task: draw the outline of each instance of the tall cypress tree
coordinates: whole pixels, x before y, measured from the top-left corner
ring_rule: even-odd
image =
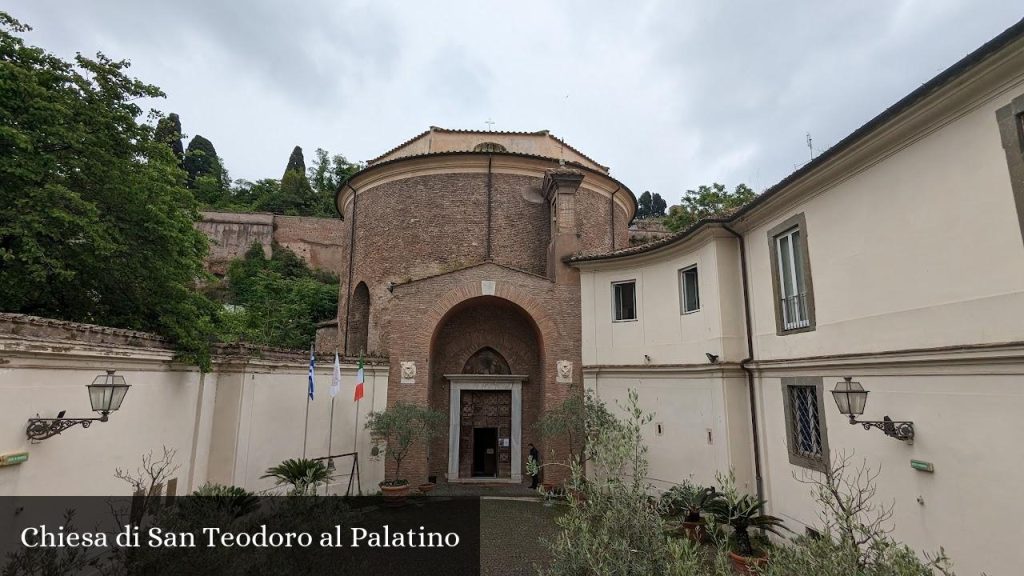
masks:
[[[286,176],[288,171],[295,171],[305,175],[306,171],[303,152],[300,146],[295,146],[291,153],[286,167],[285,174]]]
[[[281,183],[282,207],[286,213],[301,214],[308,214],[314,209],[315,197],[307,176],[303,153],[301,147],[295,146],[289,158]]]
[[[196,135],[190,140],[184,159],[183,164],[188,176],[188,183],[190,187],[194,186],[197,179],[203,176],[213,176],[220,180],[222,171],[220,161],[212,142],[200,135]]]
[[[182,136],[181,123],[179,117],[176,113],[171,113],[166,117],[159,120],[156,126],[154,136],[154,140],[165,143],[169,146],[177,158],[180,165],[183,165],[184,155],[184,150],[182,142]]]

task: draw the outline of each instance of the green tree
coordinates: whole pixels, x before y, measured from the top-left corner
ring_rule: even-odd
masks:
[[[315,204],[314,193],[306,174],[306,170],[303,153],[301,147],[295,146],[290,156],[284,173],[281,180],[281,194],[285,212],[291,214],[308,214],[313,211]]]
[[[241,341],[253,344],[299,349],[305,349],[314,338],[317,322],[336,317],[337,305],[338,278],[328,273],[311,270],[301,259],[288,249],[274,245],[271,259],[265,259],[262,246],[254,244],[247,252],[244,258],[236,260],[230,265],[227,276],[227,289],[217,286],[208,287],[208,294],[222,293],[221,300],[228,306],[223,313],[221,339],[228,342]]]
[[[349,162],[342,154],[330,155],[326,150],[318,148],[315,152],[313,164],[308,170],[308,178],[316,196],[316,204],[313,215],[332,217],[336,216],[336,210],[334,202],[336,192],[343,183],[356,172],[362,168],[362,164]]]
[[[697,190],[688,190],[682,198],[680,205],[672,206],[664,222],[671,231],[678,231],[688,228],[702,219],[723,216],[744,205],[754,199],[756,195],[749,187],[741,183],[734,190],[730,191],[723,185],[715,183],[710,186],[704,185],[699,186]]]
[[[666,201],[662,198],[660,194],[656,193],[651,197],[651,217],[662,217],[666,215],[665,213],[667,206]]]
[[[192,138],[187,148],[183,162],[183,166],[187,174],[187,184],[189,188],[193,189],[197,199],[205,206],[217,206],[226,200],[229,181],[227,174],[223,167],[221,160],[218,156],[212,142],[200,135],[196,135]]]
[[[365,428],[370,431],[373,444],[377,451],[377,457],[388,457],[395,462],[395,477],[381,485],[401,486],[409,482],[401,476],[401,465],[415,443],[421,440],[427,442],[437,433],[443,422],[443,416],[435,410],[414,404],[399,401],[382,411],[368,413]]]
[[[203,274],[202,262],[207,250],[207,238],[193,227],[198,215],[194,196],[183,186],[184,176],[170,147],[155,138],[153,126],[139,120],[143,113],[137,101],[164,96],[160,89],[125,75],[129,62],[112,60],[100,53],[94,59],[79,55],[71,63],[26,43],[17,35],[31,29],[0,11],[0,289],[0,310],[149,331],[165,335],[178,345],[185,357],[208,367],[210,338],[217,321],[217,306],[191,288]]]
[[[637,207],[636,218],[643,219],[650,217],[652,214],[652,196],[649,191],[645,191],[638,199]]]
[[[184,159],[184,149],[182,143],[182,133],[180,119],[176,113],[171,113],[167,116],[160,119],[157,123],[154,137],[156,141],[165,143],[169,146],[181,165]]]

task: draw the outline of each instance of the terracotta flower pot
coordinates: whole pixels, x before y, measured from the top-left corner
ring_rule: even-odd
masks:
[[[436,484],[432,482],[428,482],[419,485],[418,487],[419,493],[426,494],[430,492],[435,488]]]
[[[768,558],[767,554],[762,554],[758,556],[749,557],[740,555],[730,551],[729,555],[735,569],[739,574],[747,576],[756,576],[755,567],[759,567],[763,566],[768,562]]]
[[[382,483],[379,486],[383,495],[384,501],[388,506],[400,506],[404,504],[406,500],[410,490],[409,484],[407,483],[395,486]]]
[[[680,526],[679,531],[687,538],[696,543],[702,543],[706,541],[707,537],[707,533],[705,525],[703,521],[683,521]]]

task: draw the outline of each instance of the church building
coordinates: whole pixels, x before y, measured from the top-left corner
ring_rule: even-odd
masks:
[[[565,460],[567,445],[547,445],[534,434],[534,422],[582,388],[580,273],[563,260],[575,254],[608,252],[628,246],[628,225],[637,209],[634,194],[602,165],[547,132],[463,131],[433,127],[373,160],[338,191],[336,201],[348,241],[343,257],[337,328],[322,329],[318,345],[321,350],[343,349],[346,356],[388,357],[387,404],[403,402],[429,406],[447,417],[447,432],[409,457],[402,474],[412,478],[433,476],[450,481],[522,481],[529,442],[538,446],[545,461]]]

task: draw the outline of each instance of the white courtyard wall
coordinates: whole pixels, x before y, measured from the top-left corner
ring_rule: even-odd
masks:
[[[276,354],[275,359],[260,360],[235,356],[215,360],[213,372],[202,374],[195,368],[172,362],[172,351],[146,335],[12,315],[0,316],[0,454],[28,451],[30,459],[22,464],[0,467],[0,495],[129,495],[131,487],[113,476],[117,467],[134,472],[146,453],[162,454],[163,447],[174,449],[178,495],[196,489],[207,481],[238,485],[254,491],[273,487],[271,481],[259,478],[266,469],[284,459],[302,457],[308,362],[301,354]],[[58,411],[67,410],[66,417],[93,417],[85,385],[109,368],[117,371],[131,386],[120,410],[111,414],[108,422],[95,422],[87,429],[77,426],[51,438],[32,444],[25,434],[29,417],[55,417]],[[342,365],[343,386],[335,402],[332,453],[359,451],[362,490],[373,494],[383,477],[383,462],[371,460],[369,436],[355,421],[355,405],[352,398],[356,366]],[[315,400],[309,404],[307,457],[327,456],[330,419],[331,359],[318,358]],[[360,405],[359,423],[369,411],[386,406],[386,364],[366,367],[366,394]],[[351,460],[337,461],[337,477],[330,491],[345,493]]]

